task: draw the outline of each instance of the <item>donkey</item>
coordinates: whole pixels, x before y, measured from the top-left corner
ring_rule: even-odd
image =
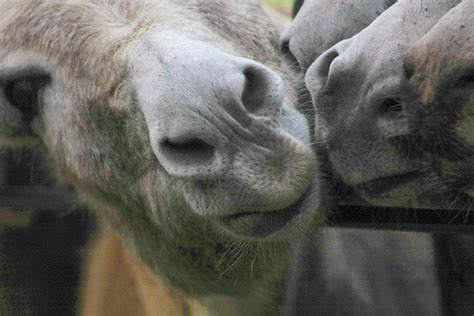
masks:
[[[206,1],[130,0],[3,0],[0,9],[0,141],[3,146],[39,146],[47,152],[57,177],[74,186],[107,226],[92,251],[84,296],[83,312],[88,315],[130,314],[171,315],[175,314],[216,313],[254,315],[278,312],[273,300],[286,270],[291,242],[319,224],[320,218],[318,210],[320,183],[317,159],[311,148],[310,135],[305,117],[296,110],[295,82],[291,70],[281,64],[277,53],[278,35],[262,12],[258,1],[210,0]]]
[[[395,0],[338,0],[334,1],[326,0],[305,0],[307,1],[296,2],[294,11],[295,17],[290,27],[287,28],[280,38],[280,48],[288,62],[299,67],[302,71],[306,71],[309,67],[320,54],[332,46],[340,41],[351,37],[359,32],[367,26],[374,20],[384,11],[397,1]]]
[[[323,53],[307,71],[305,80],[316,108],[318,119],[317,139],[326,144],[331,165],[343,182],[349,185],[363,198],[371,204],[382,206],[423,207],[436,207],[449,208],[448,198],[433,193],[433,187],[444,186],[432,168],[430,156],[420,148],[415,146],[410,146],[409,137],[410,131],[407,117],[400,102],[399,84],[403,74],[403,59],[410,45],[427,32],[442,16],[460,2],[453,0],[429,0],[421,2],[413,0],[402,0],[394,4],[365,29],[350,39],[342,41]]]
[[[461,208],[471,208],[472,200],[461,195],[444,183],[433,166],[431,156],[420,147],[413,144],[409,120],[400,99],[400,80],[404,77],[403,60],[410,46],[423,35],[446,13],[461,1],[445,1],[430,0],[422,1],[400,0],[386,11],[369,26],[354,37],[339,43],[321,55],[307,71],[305,81],[312,95],[317,114],[317,136],[326,146],[333,169],[345,183],[353,187],[358,194],[370,203],[383,206],[422,207],[448,209],[452,207]],[[435,236],[433,242],[438,274],[440,281],[443,313],[448,315],[472,309],[472,276],[473,260],[469,253],[464,251],[471,242],[467,237]]]
[[[299,245],[289,284],[287,310],[290,315],[336,314],[366,315],[393,314],[439,315],[440,309],[439,286],[436,279],[433,257],[433,241],[431,236],[424,234],[364,231],[360,230],[320,229],[310,244]],[[359,0],[341,1],[307,0],[295,2],[295,19],[280,39],[280,47],[285,57],[285,61],[301,73],[307,70],[312,62],[325,50],[340,41],[353,36],[367,26],[396,1],[363,1]],[[300,90],[300,98],[305,101],[304,90]],[[424,302],[437,302],[428,305]]]
[[[449,185],[474,197],[474,60],[474,20],[472,16],[474,12],[474,2],[465,0],[447,14],[424,36],[411,47],[405,61],[405,80],[403,93],[405,110],[413,119],[413,128],[419,137],[420,143],[436,157],[439,174]]]

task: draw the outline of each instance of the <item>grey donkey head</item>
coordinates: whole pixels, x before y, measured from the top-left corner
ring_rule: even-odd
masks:
[[[298,112],[291,71],[281,66],[277,51],[278,35],[263,14],[257,1],[119,1],[97,0],[46,1],[6,0],[0,8],[0,138],[4,146],[27,146],[40,143],[49,155],[57,175],[75,186],[101,216],[107,220],[154,271],[161,274],[173,285],[190,294],[246,292],[249,286],[272,276],[277,267],[269,268],[258,254],[269,248],[275,258],[286,253],[287,241],[318,222],[319,184],[316,158],[311,148],[308,125],[304,116]],[[237,264],[230,254],[244,254]]]

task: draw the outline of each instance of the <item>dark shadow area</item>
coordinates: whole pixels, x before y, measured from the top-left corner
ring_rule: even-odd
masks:
[[[87,214],[80,211],[76,211],[70,214],[58,216],[54,213],[43,212],[32,215],[31,223],[27,227],[5,228],[0,234],[0,314],[5,315],[74,315],[76,311],[81,267],[84,257],[82,251],[92,226],[92,221]]]
[[[84,209],[48,209],[43,205],[55,205],[55,196],[50,196],[43,200],[37,200],[38,207],[27,212],[20,209],[0,209],[3,215],[0,221],[0,315],[76,315],[80,282],[80,274],[85,254],[83,250],[88,238],[94,227],[94,218]],[[48,190],[54,187],[47,164],[41,153],[33,150],[9,150],[0,152],[0,193],[8,192],[7,188],[41,188]],[[16,201],[33,201],[31,192],[18,189]],[[4,221],[10,217],[11,221]]]

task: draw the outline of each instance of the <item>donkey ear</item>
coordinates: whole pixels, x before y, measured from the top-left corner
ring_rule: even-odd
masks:
[[[40,111],[40,94],[41,88],[48,82],[48,77],[40,74],[28,71],[23,73],[11,74],[0,79],[0,147],[4,146],[9,147],[17,147],[34,146],[40,143],[39,138],[34,132],[38,124],[38,118]]]

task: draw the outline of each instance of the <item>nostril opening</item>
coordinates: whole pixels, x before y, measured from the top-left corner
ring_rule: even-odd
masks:
[[[262,70],[253,67],[249,67],[244,70],[244,74],[246,81],[244,89],[242,93],[241,99],[243,104],[247,111],[253,114],[258,115],[263,115],[265,111],[265,99],[269,90],[269,83],[264,72],[262,74]]]
[[[180,140],[173,140],[167,139],[163,141],[160,145],[161,151],[165,158],[172,162],[177,163],[183,165],[199,165],[206,164],[212,161],[214,156],[214,147],[205,142],[201,140],[196,138],[192,138],[184,141]]]
[[[381,113],[394,114],[400,114],[404,112],[404,111],[400,98],[396,97],[389,97],[391,98],[387,98],[380,103],[379,108],[379,109]]]
[[[328,52],[323,58],[317,72],[319,76],[324,77],[328,77],[329,75],[330,69],[333,62],[339,55],[339,53],[335,50]]]
[[[280,46],[280,52],[284,59],[285,63],[295,70],[299,72],[300,71],[302,71],[302,68],[294,54],[291,51],[290,46],[290,42],[287,38],[286,40],[281,40],[280,43],[279,48]]]

